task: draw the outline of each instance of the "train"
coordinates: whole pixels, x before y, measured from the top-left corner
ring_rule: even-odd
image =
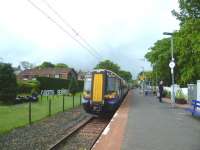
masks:
[[[103,69],[96,69],[89,73],[85,76],[84,85],[83,95],[82,100],[82,104],[84,109],[87,113],[100,115],[101,114],[110,113],[108,114],[114,113],[121,103],[126,95],[128,91],[128,85],[124,79],[123,79],[115,73],[109,70]]]

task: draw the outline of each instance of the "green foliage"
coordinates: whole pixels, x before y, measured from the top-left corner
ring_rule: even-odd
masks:
[[[42,68],[54,68],[56,66],[50,62],[45,62],[47,61],[43,62],[40,66],[37,67]]]
[[[200,53],[200,19],[196,20],[192,20],[187,20],[181,27],[180,31],[175,34],[175,44],[177,60],[177,69],[179,77],[178,79],[177,77],[178,83],[186,85],[188,83],[196,83],[196,80],[200,78]]]
[[[2,101],[6,103],[13,103],[16,97],[17,92],[17,88],[16,75],[15,76],[14,71],[10,64],[2,63],[0,63],[0,101]]]
[[[181,25],[182,24],[186,23],[184,22],[191,19],[200,19],[200,4],[199,0],[179,0],[179,4],[180,12],[178,12],[175,10],[172,11],[172,13],[175,17],[176,16],[177,19],[181,21]]]
[[[64,88],[62,89],[67,89],[69,84],[69,80],[61,79],[54,78],[42,77],[37,77],[38,82],[39,80],[40,85],[40,89],[43,90],[56,90],[60,89]]]
[[[32,91],[39,92],[40,87],[40,83],[38,81],[30,80],[20,80],[17,82],[18,86],[18,94],[23,93],[32,93]]]
[[[122,70],[120,70],[120,68],[118,64],[116,64],[109,60],[104,60],[106,61],[101,61],[100,63],[96,65],[95,69],[106,69],[112,71],[117,74],[125,80],[127,81],[131,81],[132,79],[132,74],[130,72]]]
[[[69,68],[68,65],[67,65],[63,63],[59,63],[55,65],[55,68]]]
[[[77,90],[78,92],[82,92],[83,90],[84,85],[84,81],[80,80],[76,81],[78,82],[78,86]]]
[[[104,60],[106,61],[101,61],[100,63],[96,65],[95,69],[105,69],[110,70],[116,73],[117,75],[119,73],[120,69],[120,67],[116,64],[109,60]]]
[[[22,65],[23,69],[30,69],[34,68],[34,65],[31,63],[27,61],[22,61],[21,63],[20,61],[21,67]]]
[[[37,67],[42,69],[47,68],[69,68],[69,66],[63,63],[52,64],[54,63],[44,61],[41,65],[37,66]]]
[[[27,103],[22,103],[24,104],[16,105],[0,105],[0,136],[2,136],[2,134],[6,133],[12,130],[12,129],[27,125],[28,123],[28,114],[27,116],[29,109],[28,111],[29,104]],[[32,122],[34,122],[42,119],[47,117],[48,115],[48,108],[49,104],[46,96],[41,97],[40,95],[39,97],[39,101],[37,102],[32,103],[31,111],[32,113]],[[63,105],[63,96],[48,96],[48,99],[51,99],[52,104],[51,107],[52,115],[62,111]],[[65,100],[64,107],[65,110],[70,111],[69,109],[71,109],[73,105],[72,104],[72,97],[68,96],[65,96],[64,99]],[[74,98],[75,106],[81,105],[80,104],[80,93],[77,93]]]
[[[163,93],[164,94],[161,96],[166,97],[170,98],[171,96],[171,95],[170,91],[164,90]]]
[[[131,81],[132,79],[132,74],[130,72],[126,71],[120,70],[118,74],[119,76],[123,78],[123,79],[127,81]]]
[[[38,82],[39,80],[40,85],[40,89],[43,90],[49,90],[47,89],[51,90],[66,89],[68,89],[69,88],[70,80],[60,79],[55,78],[41,77],[37,77]],[[74,86],[76,86],[76,92],[84,91],[83,90],[83,81],[76,81],[79,82],[74,84],[78,84]]]
[[[185,100],[186,99],[182,91],[183,90],[178,90],[176,93],[176,99],[181,99]]]
[[[153,63],[153,73],[152,73],[154,77],[155,77],[157,73],[157,81],[162,80],[164,81],[165,85],[170,85],[171,81],[171,78],[170,69],[168,65],[170,61],[171,57],[170,44],[170,40],[169,38],[165,38],[161,40],[159,40],[155,43],[153,47],[150,48],[151,51],[146,54],[145,56],[147,60],[151,62],[152,65]]]
[[[200,41],[200,4],[199,0],[179,0],[180,13],[174,10],[172,12],[181,22],[180,30],[173,33],[174,49],[175,63],[176,61],[175,72],[175,81],[182,86],[186,86],[189,83],[195,83],[200,77]],[[153,66],[154,75],[157,71],[158,79],[164,80],[169,86],[170,80],[170,70],[168,66],[170,59],[170,39],[163,39],[157,41],[151,49],[151,51],[147,53],[145,57],[150,61]]]
[[[76,79],[75,78],[71,78],[69,84],[69,88],[68,88],[70,93],[73,95],[75,95],[78,89],[78,83]]]

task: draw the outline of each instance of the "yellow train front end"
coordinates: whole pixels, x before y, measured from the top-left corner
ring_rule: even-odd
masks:
[[[110,71],[106,70],[96,70],[91,73],[91,74],[86,76],[85,82],[84,85],[84,90],[82,102],[84,109],[89,113],[96,114],[100,114],[105,112],[111,113],[109,112],[114,112],[119,105],[123,98],[125,94],[125,91],[123,87],[123,83],[121,79],[115,74]]]

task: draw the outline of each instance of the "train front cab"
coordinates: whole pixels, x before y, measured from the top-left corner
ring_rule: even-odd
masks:
[[[90,113],[94,113],[96,114],[104,112],[113,112],[118,107],[124,96],[124,88],[122,80],[118,77],[112,74],[106,73],[108,72],[102,71],[104,72],[93,72],[92,76],[90,76],[86,77],[84,87],[83,106],[86,111]]]
[[[104,103],[103,99],[104,95],[105,79],[105,73],[103,72],[93,72],[92,75],[86,77],[85,81],[84,86],[83,103],[84,108],[87,112],[92,113],[97,113],[102,111],[102,107]]]

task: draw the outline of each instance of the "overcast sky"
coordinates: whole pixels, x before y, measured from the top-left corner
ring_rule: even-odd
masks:
[[[162,34],[165,31],[171,32],[175,30],[179,29],[179,22],[171,14],[171,9],[178,9],[178,4],[177,0],[46,0],[68,23],[98,52],[92,55],[87,51],[94,51],[92,50],[87,50],[82,47],[68,35],[64,32],[54,23],[35,8],[26,0],[0,0],[0,56],[4,62],[12,63],[14,66],[18,65],[20,61],[28,61],[37,65],[44,61],[49,61],[53,63],[65,63],[74,68],[86,70],[93,68],[100,60],[109,59],[120,65],[121,69],[131,71],[135,75],[142,70],[143,65],[146,71],[151,68],[148,62],[144,62],[142,59],[154,42],[164,37]],[[44,0],[32,0],[36,5],[44,11],[77,40],[81,39],[73,33],[71,29],[62,22],[47,6]]]

